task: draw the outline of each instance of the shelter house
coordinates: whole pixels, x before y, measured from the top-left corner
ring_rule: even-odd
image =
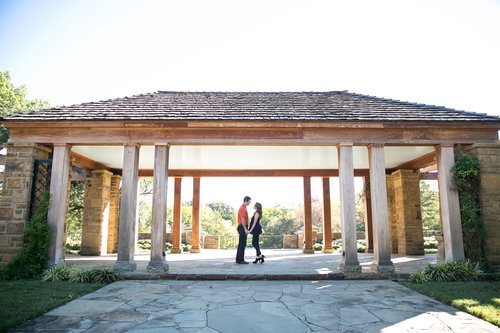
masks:
[[[373,252],[372,271],[381,273],[394,271],[391,253],[406,255],[423,254],[423,236],[420,209],[419,181],[429,169],[437,170],[445,260],[464,260],[464,252],[458,194],[454,187],[450,170],[454,163],[454,147],[461,146],[477,157],[481,164],[481,189],[482,211],[488,235],[488,257],[493,268],[500,271],[500,144],[498,140],[499,117],[436,106],[412,103],[339,91],[327,92],[161,92],[55,108],[3,117],[3,124],[11,131],[7,149],[3,192],[0,202],[0,263],[7,263],[23,245],[22,232],[37,195],[47,189],[51,190],[48,220],[51,230],[49,254],[51,264],[64,264],[66,219],[71,178],[86,173],[86,181],[82,251],[94,255],[117,253],[116,269],[127,271],[135,271],[134,252],[136,235],[138,178],[145,176],[153,177],[153,196],[150,271],[168,271],[168,257],[163,257],[166,215],[168,177],[175,177],[174,206],[173,251],[180,250],[180,190],[182,177],[193,177],[192,251],[200,251],[200,178],[205,177],[231,176],[302,177],[304,192],[304,252],[313,253],[311,210],[311,177],[323,178],[324,214],[324,252],[331,252],[330,198],[329,177],[339,177],[343,250],[340,270],[347,273],[362,271],[357,257],[354,176],[362,176],[367,184],[367,241]],[[247,158],[248,150],[259,153],[262,158],[257,162]]]

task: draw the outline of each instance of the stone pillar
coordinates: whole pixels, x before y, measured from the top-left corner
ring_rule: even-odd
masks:
[[[401,169],[392,173],[394,187],[395,215],[397,228],[398,250],[398,254],[403,255],[424,255],[423,228],[421,214],[420,189],[420,182],[418,170],[413,170]]]
[[[115,270],[120,271],[134,271],[137,266],[134,259],[135,249],[135,234],[137,222],[137,207],[138,185],[138,170],[140,146],[137,144],[126,144],[124,147],[123,158],[122,181],[122,187],[120,205],[119,227],[118,250],[117,260],[115,264]]]
[[[118,231],[119,215],[120,193],[121,175],[111,175],[110,194],[109,219],[108,220],[108,242],[107,247],[108,253],[117,253],[118,249]]]
[[[71,146],[66,144],[54,144],[50,191],[50,200],[48,214],[48,223],[51,230],[51,237],[49,247],[49,264],[52,265],[64,264],[65,252],[66,221],[67,217],[69,190],[69,178],[71,169],[70,154]]]
[[[304,246],[303,253],[310,253],[308,254],[314,253],[313,245],[312,240],[312,214],[311,191],[311,180],[310,176],[303,176],[304,186]]]
[[[181,217],[182,213],[181,192],[181,188],[182,178],[176,176],[174,184],[174,204],[173,211],[174,216],[173,218],[172,239],[172,246],[171,253],[182,253],[181,242]]]
[[[200,177],[193,177],[193,194],[192,217],[192,227],[191,244],[192,246],[190,250],[191,253],[199,253],[200,251],[199,238],[200,240]]]
[[[323,253],[333,253],[332,242],[332,233],[331,212],[331,207],[330,184],[330,178],[325,176],[322,180],[323,190]]]
[[[391,260],[390,253],[389,225],[388,218],[387,190],[386,186],[384,144],[372,144],[368,146],[370,170],[370,186],[372,209],[372,213],[374,233],[374,258],[372,266],[372,270],[378,273],[394,272],[394,266]]]
[[[363,179],[364,187],[365,209],[365,239],[367,246],[367,253],[373,253],[373,226],[372,219],[371,202],[371,198],[369,186],[370,182],[369,180],[369,176],[365,176]]]
[[[386,178],[387,194],[388,216],[389,229],[390,249],[391,253],[398,253],[398,231],[397,233],[398,227],[396,217],[397,212],[395,202],[395,194],[394,177],[391,175],[387,175]]]
[[[5,143],[4,146],[7,151],[4,173],[2,194],[0,198],[0,263],[4,264],[11,260],[16,253],[21,250],[23,243],[23,231],[30,214],[31,199],[34,165],[35,159],[48,159],[52,149],[35,144]]]
[[[487,258],[492,270],[500,273],[500,199],[500,143],[492,144],[475,144],[468,147],[468,151],[476,156],[479,161],[481,168],[481,179],[480,192],[482,215],[487,236],[486,241],[486,250]]]
[[[166,145],[156,145],[155,148],[154,173],[153,178],[153,194],[152,217],[151,244],[151,257],[148,266],[148,271],[160,272],[164,272],[168,271],[168,266],[163,255],[163,247],[165,243],[165,239],[164,238],[166,229],[167,205],[168,166],[168,159],[169,147]]]
[[[81,250],[80,254],[85,255],[101,256],[108,253],[108,236],[109,220],[110,198],[111,181],[112,173],[106,170],[93,170],[86,182],[84,204]]]
[[[436,147],[437,153],[438,180],[442,229],[444,238],[445,256],[445,261],[463,261],[465,258],[464,251],[460,212],[459,198],[458,193],[454,188],[451,170],[454,164],[454,149],[453,145],[441,145]]]
[[[347,273],[356,273],[361,272],[361,267],[358,260],[357,251],[356,215],[354,180],[353,155],[353,143],[343,143],[338,145],[339,177],[341,212],[342,236],[342,247],[343,245],[342,259],[339,267],[340,271]]]

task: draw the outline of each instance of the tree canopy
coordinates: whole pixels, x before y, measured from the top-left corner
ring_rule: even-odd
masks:
[[[0,116],[10,115],[19,112],[37,110],[50,107],[50,104],[46,101],[36,99],[34,100],[28,100],[26,96],[27,89],[24,85],[17,87],[12,83],[10,75],[8,71],[0,72]],[[1,123],[0,128],[0,143],[3,143],[7,141],[9,136],[8,130]]]

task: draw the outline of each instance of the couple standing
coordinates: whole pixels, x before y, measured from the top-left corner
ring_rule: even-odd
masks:
[[[260,203],[256,202],[254,206],[255,212],[249,224],[247,206],[250,205],[251,199],[249,196],[244,196],[243,203],[238,212],[238,225],[237,230],[239,235],[239,239],[236,257],[236,264],[249,264],[244,259],[244,253],[248,234],[252,234],[252,244],[256,251],[256,258],[253,262],[254,264],[259,262],[264,263],[265,256],[261,254],[259,243],[259,237],[262,232],[262,228],[260,222],[262,215],[262,206]]]

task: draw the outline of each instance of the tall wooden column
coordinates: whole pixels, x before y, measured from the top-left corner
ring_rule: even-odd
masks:
[[[139,155],[140,147],[138,144],[126,144],[124,147],[123,159],[122,182],[122,189],[120,205],[118,251],[117,260],[115,264],[115,269],[119,271],[132,271],[136,269],[136,264],[134,260],[135,248],[135,238],[137,219],[138,174]]]
[[[192,233],[191,246],[190,253],[200,253],[199,237],[200,239],[200,177],[193,177],[193,193],[192,216]]]
[[[51,235],[49,247],[49,264],[52,265],[64,264],[65,252],[65,236],[66,232],[65,227],[68,205],[68,199],[69,189],[68,191],[70,164],[70,154],[71,146],[66,144],[55,144],[53,150],[53,157],[50,188],[50,200],[48,214],[48,221],[51,231]]]
[[[370,170],[370,186],[372,209],[372,213],[374,233],[374,258],[372,266],[372,270],[378,273],[394,272],[394,266],[391,260],[390,251],[389,225],[388,218],[387,188],[386,181],[384,148],[383,144],[372,144],[368,146]]]
[[[313,245],[312,240],[312,214],[311,191],[311,176],[303,176],[304,186],[304,237],[305,245],[302,253],[314,253]]]
[[[182,212],[181,201],[181,188],[182,178],[176,176],[174,186],[174,205],[173,210],[174,210],[172,234],[172,246],[171,253],[182,253],[181,242],[181,216]]]
[[[342,272],[361,272],[361,267],[358,260],[357,253],[356,215],[354,180],[353,155],[353,143],[343,143],[338,145],[339,175],[341,210],[342,236],[342,242],[343,246],[342,259],[339,268]]]
[[[153,178],[153,194],[152,217],[151,244],[151,257],[148,266],[148,271],[160,272],[164,272],[168,271],[168,266],[163,255],[163,248],[165,241],[164,237],[166,229],[167,203],[168,166],[168,159],[169,147],[166,145],[156,145],[155,148],[154,171]]]
[[[330,178],[325,176],[322,180],[323,196],[323,253],[333,253],[332,242],[332,233],[331,212],[331,208],[330,185]]]
[[[436,147],[437,153],[438,180],[441,218],[444,239],[445,257],[445,261],[463,261],[465,258],[464,252],[462,231],[459,200],[458,192],[454,189],[451,170],[454,164],[454,149],[453,145],[441,145]]]

